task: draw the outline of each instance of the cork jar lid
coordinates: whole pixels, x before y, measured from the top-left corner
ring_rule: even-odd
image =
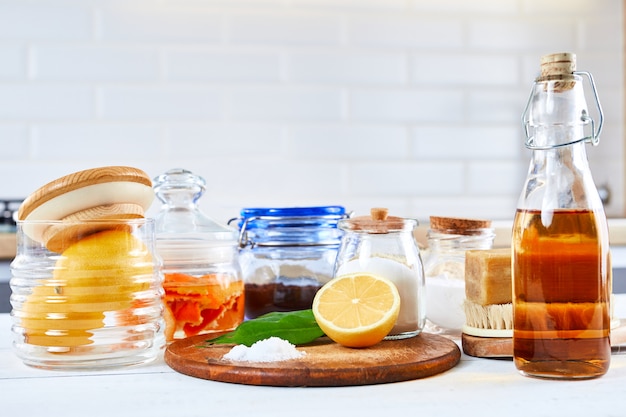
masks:
[[[24,230],[29,237],[45,244],[51,251],[60,252],[73,241],[72,236],[85,236],[85,227],[92,233],[112,227],[110,223],[100,221],[126,220],[142,218],[154,199],[151,180],[145,172],[136,168],[124,166],[106,166],[77,172],[61,177],[42,186],[28,196],[19,208],[17,215],[18,221],[32,222]],[[76,226],[84,221],[102,222],[88,226]]]
[[[471,219],[466,218],[448,217],[430,216],[430,226],[431,230],[442,233],[464,235],[472,235],[481,234],[483,230],[491,227],[491,220]]]
[[[339,227],[346,230],[357,231],[374,234],[382,234],[407,230],[412,230],[417,225],[417,221],[413,219],[408,219],[395,216],[389,216],[387,208],[374,207],[370,211],[370,216],[359,216],[339,222]]]

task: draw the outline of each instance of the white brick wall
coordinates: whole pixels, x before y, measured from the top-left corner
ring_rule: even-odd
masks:
[[[186,167],[206,177],[209,187],[202,209],[220,221],[236,216],[240,207],[339,204],[363,214],[372,206],[388,206],[394,214],[427,219],[429,215],[454,215],[511,220],[530,156],[524,148],[520,119],[541,54],[562,51],[576,51],[580,69],[594,73],[606,116],[601,146],[588,150],[596,183],[609,186],[613,194],[606,212],[619,217],[626,211],[624,198],[623,5],[621,0],[165,0],[7,0],[0,3],[0,177],[0,197],[23,197],[39,186],[69,172],[109,164],[129,164],[144,169],[153,177],[172,167]]]

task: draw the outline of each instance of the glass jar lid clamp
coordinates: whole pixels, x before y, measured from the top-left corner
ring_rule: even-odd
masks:
[[[262,208],[245,208],[241,210],[241,217],[229,219],[228,224],[238,220],[239,231],[239,247],[272,246],[323,246],[337,243],[337,239],[333,236],[326,240],[324,233],[311,237],[306,234],[326,230],[337,230],[337,221],[350,217],[342,206],[320,206],[314,207]]]

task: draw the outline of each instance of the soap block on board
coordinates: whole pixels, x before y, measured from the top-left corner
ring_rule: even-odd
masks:
[[[465,284],[466,298],[470,301],[483,306],[494,304],[504,304],[512,302],[511,250],[510,248],[496,248],[498,249],[480,250],[470,250],[466,252],[465,263]]]

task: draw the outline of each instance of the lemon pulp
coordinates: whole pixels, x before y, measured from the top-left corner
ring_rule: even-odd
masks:
[[[120,312],[131,309],[139,293],[149,288],[153,280],[154,266],[151,253],[141,240],[126,231],[114,230],[106,230],[86,237],[68,247],[61,255],[55,265],[52,278],[43,280],[26,299],[19,314],[27,343],[44,346],[71,347],[92,344],[94,331],[105,326],[105,315],[109,312]]]

